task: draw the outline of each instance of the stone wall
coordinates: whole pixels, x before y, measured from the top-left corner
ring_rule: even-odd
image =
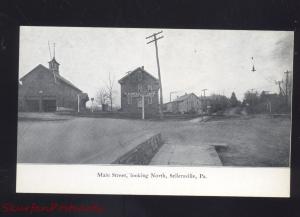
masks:
[[[163,144],[163,140],[161,134],[162,133],[159,133],[149,137],[143,142],[139,144],[133,149],[129,151],[123,155],[113,162],[113,164],[120,164],[139,165],[148,165],[151,161],[151,160],[158,151]]]

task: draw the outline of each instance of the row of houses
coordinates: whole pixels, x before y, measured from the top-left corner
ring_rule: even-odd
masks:
[[[19,84],[19,111],[40,112],[51,112],[64,110],[73,111],[82,111],[86,109],[86,103],[89,99],[88,95],[62,76],[59,70],[59,64],[54,57],[49,62],[49,66],[48,68],[40,64],[20,79]],[[118,81],[121,89],[121,112],[133,114],[141,114],[143,108],[145,116],[152,116],[158,114],[159,110],[159,80],[150,73],[145,70],[143,66],[137,68],[132,71],[127,72],[125,76]],[[164,104],[164,112],[177,113],[199,113],[203,112],[203,101],[193,93],[178,97],[174,101]]]
[[[159,105],[159,97],[158,93],[159,89],[159,80],[145,70],[143,66],[135,69],[135,70],[128,72],[124,77],[119,80],[121,87],[121,111],[128,113],[136,114],[140,114],[142,111],[142,104],[144,103],[145,115],[151,116],[158,113]],[[190,93],[176,98],[176,99],[163,105],[163,111],[167,113],[178,113],[182,114],[187,113],[192,113],[201,114],[207,111],[207,106],[209,109],[207,98],[202,98],[193,93]],[[144,101],[143,103],[142,99],[144,95]]]

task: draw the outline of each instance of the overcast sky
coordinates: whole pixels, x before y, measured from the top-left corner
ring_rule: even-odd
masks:
[[[293,32],[281,31],[247,31],[225,30],[196,30],[162,29],[94,28],[45,27],[21,27],[20,36],[19,78],[26,74],[39,64],[43,65],[48,67],[49,55],[48,40],[51,45],[55,42],[56,46],[55,58],[60,64],[60,74],[88,94],[90,98],[95,96],[97,90],[105,86],[109,72],[115,77],[115,104],[120,105],[120,86],[117,81],[127,74],[125,73],[143,65],[147,71],[158,78],[155,54],[155,48],[153,43],[147,45],[145,37],[162,30],[164,38],[158,41],[160,63],[164,98],[164,102],[168,102],[170,91],[180,91],[172,97],[193,92],[199,96],[202,89],[208,89],[205,95],[216,94],[224,94],[229,97],[233,91],[241,101],[245,92],[253,87],[259,92],[263,90],[278,92],[278,88],[273,81],[281,79],[284,71],[293,69],[293,44],[294,36]],[[252,61],[250,57],[254,57],[254,64],[257,71],[252,72]]]

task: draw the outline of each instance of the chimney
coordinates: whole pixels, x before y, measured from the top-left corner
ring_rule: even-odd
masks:
[[[141,69],[144,70],[144,66],[141,66]]]

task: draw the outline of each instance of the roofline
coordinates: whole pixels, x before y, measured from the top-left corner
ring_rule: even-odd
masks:
[[[173,100],[173,101],[165,103],[163,105],[175,103],[182,102],[184,100],[178,100],[180,101]]]
[[[44,67],[45,69],[49,69],[47,68],[41,64],[39,64],[30,71],[18,80],[22,81],[25,77],[26,77],[33,71],[37,68],[40,67]]]
[[[200,99],[196,94],[192,92],[191,94],[195,95],[196,97],[196,98]]]
[[[73,88],[78,90],[83,93],[84,92],[69,81],[63,77],[60,75],[58,75],[60,76],[56,78],[60,79],[60,81],[64,82],[64,83]],[[70,84],[65,81],[66,80],[71,83],[72,84]],[[64,78],[62,79],[60,78]],[[65,79],[64,81],[63,79],[64,79]]]
[[[80,92],[84,92],[82,90],[77,87],[65,78],[63,76],[59,75],[55,77],[57,78],[64,83],[68,85],[68,86],[80,91]],[[21,81],[26,77],[33,71],[37,68],[40,67],[42,67],[48,71],[48,72],[53,73],[52,71],[43,65],[41,64],[38,65],[29,72],[19,79]],[[68,83],[64,80],[66,80],[72,84],[70,84]]]
[[[144,72],[146,73],[155,80],[159,81],[158,80],[158,79],[151,74],[141,67],[138,67],[123,77],[119,80],[118,79],[118,83],[120,83],[121,84],[124,79],[131,75],[131,74],[139,69]]]
[[[185,94],[188,95],[193,95],[198,99],[200,100],[200,96],[199,98],[195,93],[191,92],[193,93]],[[176,102],[184,101],[184,99],[178,100],[175,99],[173,102],[178,101]],[[178,98],[185,96],[185,95],[183,95]]]

